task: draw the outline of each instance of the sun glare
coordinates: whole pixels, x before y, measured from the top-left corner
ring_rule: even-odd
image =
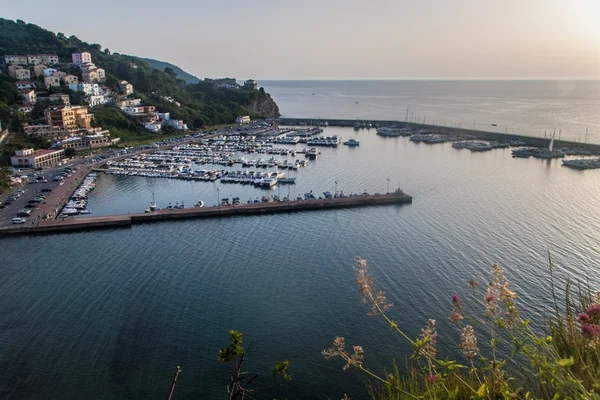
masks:
[[[600,0],[581,0],[573,7],[576,7],[577,20],[580,25],[579,28],[587,35],[596,40],[600,41]]]

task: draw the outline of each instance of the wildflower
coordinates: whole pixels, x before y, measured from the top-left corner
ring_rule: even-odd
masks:
[[[484,299],[487,303],[491,303],[496,301],[496,296],[492,293],[490,289],[489,288],[484,297]]]
[[[478,355],[479,355],[479,351],[476,338],[474,332],[472,325],[468,325],[462,330],[461,337],[461,342],[459,347],[464,356],[469,359],[472,359]]]
[[[469,284],[470,288],[474,290],[476,288],[480,285],[479,284],[475,279],[471,279],[469,282]]]
[[[596,325],[590,324],[584,324],[580,327],[582,335],[591,339],[594,339],[598,334],[598,328]]]
[[[429,319],[427,327],[428,328],[424,328],[419,336],[424,343],[422,347],[419,350],[419,354],[427,358],[435,359],[437,355],[437,335],[435,323],[435,320]]]
[[[354,366],[358,368],[362,367],[364,360],[364,351],[361,345],[357,345],[353,346],[353,354],[351,355],[346,352],[345,347],[345,339],[342,337],[336,337],[333,343],[333,347],[325,350],[322,350],[321,354],[327,359],[334,357],[339,356],[347,362],[342,369],[347,370],[350,366]]]
[[[384,312],[392,306],[392,304],[387,302],[387,299],[384,292],[377,289],[372,278],[369,273],[367,261],[359,256],[356,261],[356,265],[357,269],[356,278],[362,298],[362,303],[370,303],[372,308],[368,315],[377,315]]]
[[[593,304],[593,305],[589,307],[586,311],[587,314],[591,317],[595,316],[600,315],[600,304]]]
[[[427,379],[428,383],[432,384],[436,382],[437,380],[437,375],[429,375]]]
[[[456,323],[460,322],[464,317],[461,314],[457,309],[454,309],[451,313],[449,318],[451,322]]]
[[[591,321],[590,317],[588,314],[584,313],[580,313],[577,319],[578,322],[586,323]]]
[[[455,307],[459,307],[461,304],[460,297],[458,295],[454,294],[453,294],[451,298],[452,304]]]

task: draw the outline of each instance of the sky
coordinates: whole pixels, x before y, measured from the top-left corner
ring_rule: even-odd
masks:
[[[21,19],[53,31],[75,36],[89,43],[98,43],[114,52],[168,61],[199,77],[233,77],[239,79],[277,80],[326,79],[600,79],[600,0],[255,0],[251,1],[225,0],[218,1],[196,0],[106,0],[90,2],[53,1],[50,7],[46,1],[29,0],[26,8],[19,2],[7,2],[0,8],[0,16],[10,19]]]

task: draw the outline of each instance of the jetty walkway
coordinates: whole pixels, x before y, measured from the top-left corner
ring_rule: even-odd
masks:
[[[168,220],[187,219],[210,218],[234,216],[255,215],[336,209],[343,208],[375,206],[412,203],[412,196],[408,195],[401,191],[397,191],[393,193],[368,195],[366,194],[347,197],[305,200],[282,202],[268,202],[225,206],[199,207],[180,209],[163,209],[156,212],[98,217],[75,218],[47,220],[43,220],[33,226],[17,226],[6,229],[0,230],[0,235],[49,234],[109,228],[130,227],[135,224],[155,222]]]

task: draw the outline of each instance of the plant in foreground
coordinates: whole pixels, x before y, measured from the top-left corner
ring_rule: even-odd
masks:
[[[291,380],[291,376],[288,373],[289,361],[276,361],[274,366],[271,371],[272,384],[267,385],[257,386],[257,379],[261,376],[257,373],[250,373],[242,370],[246,357],[246,352],[242,344],[243,342],[242,333],[235,330],[229,330],[229,343],[228,347],[219,349],[218,357],[218,361],[231,364],[233,368],[230,377],[230,381],[227,386],[228,399],[245,399],[252,400],[258,391],[271,389]]]
[[[356,345],[347,351],[344,337],[336,337],[332,347],[321,352],[327,358],[340,357],[345,361],[344,370],[353,367],[367,374],[371,381],[370,390],[373,399],[430,399],[537,398],[560,399],[564,398],[600,400],[600,291],[592,297],[579,292],[579,304],[575,305],[570,299],[571,291],[568,283],[565,291],[565,304],[558,305],[552,279],[552,263],[549,257],[550,274],[555,316],[550,322],[550,335],[542,336],[532,330],[528,321],[522,318],[517,307],[517,296],[499,265],[492,265],[490,283],[483,289],[474,279],[469,282],[473,300],[466,305],[456,293],[451,296],[450,321],[460,329],[460,339],[457,346],[464,359],[462,364],[457,360],[440,357],[437,347],[438,332],[435,320],[429,319],[427,325],[414,340],[387,314],[392,305],[387,300],[384,292],[377,288],[370,273],[367,261],[359,257],[356,261],[356,279],[363,303],[370,304],[369,315],[380,316],[388,323],[392,330],[412,346],[413,354],[407,365],[408,373],[401,374],[395,363],[393,373],[377,374],[365,366],[363,346]],[[484,355],[476,336],[487,337]],[[472,315],[466,312],[467,307],[480,310]]]

